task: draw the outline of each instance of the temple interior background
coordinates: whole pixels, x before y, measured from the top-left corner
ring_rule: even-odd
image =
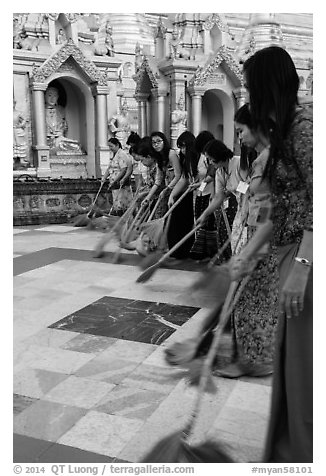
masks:
[[[287,49],[293,58],[300,78],[300,96],[304,98],[313,94],[312,14],[306,13],[40,13],[14,13],[13,18],[13,94],[14,126],[13,165],[14,187],[14,219],[16,224],[66,222],[71,215],[83,211],[90,203],[96,188],[92,180],[100,178],[106,169],[111,155],[107,142],[110,137],[116,136],[124,146],[129,133],[134,130],[144,137],[156,129],[164,132],[174,148],[178,137],[186,128],[196,135],[203,129],[209,130],[237,153],[238,149],[233,123],[234,112],[246,101],[241,66],[244,60],[256,50],[269,45],[280,45]],[[52,89],[57,97],[48,101]]]

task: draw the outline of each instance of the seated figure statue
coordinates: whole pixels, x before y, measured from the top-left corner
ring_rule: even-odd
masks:
[[[46,126],[47,142],[50,147],[50,151],[52,154],[56,154],[61,151],[66,152],[70,152],[73,154],[83,154],[82,148],[77,140],[66,137],[68,126],[65,116],[65,111],[63,107],[57,104],[59,96],[59,93],[57,89],[53,87],[49,87],[46,91],[45,96]]]
[[[26,120],[22,112],[18,111],[16,108],[16,101],[14,98],[13,105],[13,153],[14,169],[24,168],[28,166],[29,164],[27,157],[27,141]]]

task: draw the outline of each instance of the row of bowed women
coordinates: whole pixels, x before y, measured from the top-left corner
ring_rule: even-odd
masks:
[[[216,375],[226,378],[237,378],[241,376],[262,377],[273,374],[273,385],[271,413],[264,458],[266,462],[312,462],[312,190],[312,104],[300,104],[298,97],[299,80],[292,58],[283,48],[269,47],[258,51],[244,63],[244,75],[248,92],[248,103],[235,112],[234,123],[241,145],[240,158],[223,143],[207,131],[200,132],[197,137],[187,130],[177,138],[178,152],[171,148],[165,135],[161,131],[152,132],[150,136],[141,138],[135,133],[131,134],[127,142],[130,147],[129,154],[122,149],[118,140],[113,138],[108,141],[114,156],[102,179],[109,182],[113,198],[113,214],[122,215],[134,199],[130,182],[132,173],[136,182],[138,211],[148,209],[152,219],[164,217],[171,208],[166,228],[166,248],[170,250],[196,227],[196,231],[171,254],[174,260],[192,259],[204,263],[220,253],[216,265],[227,264],[233,280],[240,281],[246,277],[247,283],[232,313],[231,324],[234,346],[231,365],[215,369]],[[125,246],[145,255],[154,251],[158,243],[144,232],[142,238],[128,241]]]

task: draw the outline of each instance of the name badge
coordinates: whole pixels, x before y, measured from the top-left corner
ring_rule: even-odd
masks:
[[[207,183],[203,181],[203,183],[202,181],[198,189],[199,192],[203,192],[206,187]]]
[[[243,194],[245,194],[247,192],[249,185],[248,183],[241,181],[240,181],[236,190],[237,191]]]
[[[223,203],[223,207],[225,211],[229,206],[229,199],[225,199]]]

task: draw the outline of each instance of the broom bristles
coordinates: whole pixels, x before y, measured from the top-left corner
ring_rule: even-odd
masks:
[[[152,276],[155,272],[158,267],[159,267],[160,263],[159,264],[158,262],[153,265],[147,268],[144,272],[140,274],[136,280],[136,282],[140,282],[142,283],[148,281]]]
[[[162,218],[158,218],[160,219],[153,220],[149,222],[143,223],[141,226],[141,231],[145,233],[149,238],[150,241],[154,243],[155,246],[158,246],[160,242],[164,229],[164,219]]]
[[[198,346],[203,336],[199,336],[197,337],[188,339],[183,342],[177,342],[172,345],[168,348],[165,349],[165,361],[171,365],[183,365],[188,363],[192,361],[196,354]]]
[[[146,454],[141,461],[141,463],[232,463],[233,461],[220,444],[210,441],[205,442],[197,446],[191,446],[183,441],[184,436],[183,432],[177,432],[163,439],[154,446],[151,451]]]
[[[187,381],[190,386],[198,386],[200,382],[201,375],[202,375],[204,363],[203,359],[195,359],[187,365],[189,370],[187,377]],[[214,382],[211,374],[209,374],[205,386],[204,391],[210,393],[214,394],[217,392],[217,388]]]
[[[77,218],[76,222],[74,223],[74,227],[86,227],[90,221],[90,217],[89,219],[88,214],[84,214]]]

